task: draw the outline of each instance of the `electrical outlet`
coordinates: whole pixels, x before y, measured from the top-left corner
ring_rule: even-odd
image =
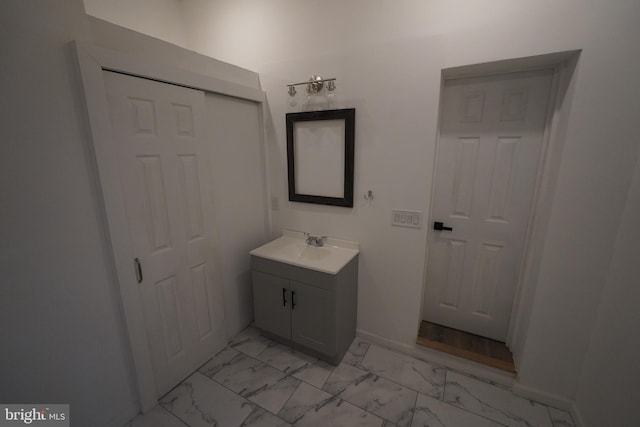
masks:
[[[397,226],[413,228],[422,228],[422,212],[420,211],[403,210],[397,209],[392,209],[392,225]]]

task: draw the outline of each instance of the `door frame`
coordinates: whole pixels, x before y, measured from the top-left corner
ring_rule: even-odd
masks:
[[[145,326],[141,299],[135,277],[132,261],[134,257],[129,234],[116,150],[111,142],[113,134],[102,71],[113,71],[208,92],[230,96],[259,103],[261,130],[260,136],[261,158],[266,166],[264,142],[266,138],[264,122],[265,118],[266,98],[262,90],[242,85],[229,81],[173,67],[144,58],[73,41],[70,45],[75,58],[87,114],[88,128],[94,162],[93,166],[103,204],[105,235],[112,257],[113,273],[120,294],[124,319],[128,336],[138,394],[140,409],[145,412],[154,407],[158,399]],[[266,182],[267,170],[263,167],[265,202],[270,199]]]
[[[535,291],[537,271],[539,264],[551,206],[564,138],[565,125],[570,106],[564,102],[575,72],[581,49],[533,56],[443,69],[441,75],[436,140],[434,153],[429,213],[429,221],[433,220],[433,213],[436,179],[436,166],[440,141],[443,100],[445,81],[464,78],[497,76],[507,74],[548,69],[553,70],[551,89],[545,123],[542,148],[538,166],[535,187],[527,226],[523,253],[518,270],[518,275],[507,335],[507,344],[513,352],[516,366],[520,359],[521,351],[527,331],[531,305]],[[422,320],[428,266],[429,244],[433,230],[428,227],[427,234],[423,279],[422,297],[420,305],[420,319]]]

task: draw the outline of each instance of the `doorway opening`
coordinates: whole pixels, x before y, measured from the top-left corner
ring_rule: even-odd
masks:
[[[514,373],[525,341],[530,309],[535,291],[535,272],[539,264],[554,187],[562,138],[562,125],[568,113],[563,103],[578,60],[579,50],[443,70],[439,124],[431,201],[430,228],[428,235],[421,322],[416,344]]]

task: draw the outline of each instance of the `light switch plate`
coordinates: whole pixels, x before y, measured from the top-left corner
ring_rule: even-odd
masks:
[[[392,210],[392,225],[397,226],[413,228],[422,228],[422,212],[420,211],[393,209]]]

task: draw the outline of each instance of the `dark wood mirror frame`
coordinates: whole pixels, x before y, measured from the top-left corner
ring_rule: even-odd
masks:
[[[348,207],[353,207],[354,161],[355,117],[355,108],[341,109],[293,113],[286,113],[287,150],[289,201]],[[304,170],[296,170],[296,156],[302,154],[295,152],[296,145],[301,143],[307,144],[315,141],[296,141],[296,123],[318,121],[344,120],[344,187],[342,191],[343,197],[329,197],[325,195],[311,194],[305,194],[298,192],[296,185],[296,174],[304,173]]]

